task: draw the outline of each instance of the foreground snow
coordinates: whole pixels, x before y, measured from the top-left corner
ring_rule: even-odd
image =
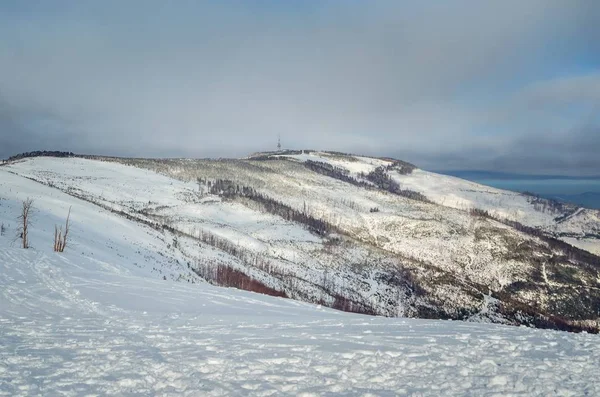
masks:
[[[209,286],[177,283],[129,274],[126,264],[102,263],[74,254],[57,255],[4,247],[0,256],[0,395],[83,395],[87,394],[168,395],[295,395],[299,393],[357,395],[494,395],[597,395],[600,391],[600,381],[595,375],[600,364],[599,337],[521,328],[441,321],[397,320],[340,313],[293,301]]]

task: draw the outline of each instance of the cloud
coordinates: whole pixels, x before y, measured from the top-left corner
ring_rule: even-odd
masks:
[[[596,100],[598,76],[584,71],[573,76],[567,74],[583,65],[598,65],[600,50],[595,18],[600,8],[592,1],[562,1],[546,0],[491,2],[457,1],[426,4],[398,2],[310,1],[295,4],[270,1],[178,2],[174,5],[159,1],[43,2],[27,7],[16,1],[0,12],[0,43],[0,92],[11,109],[19,109],[6,128],[0,119],[0,157],[19,147],[55,149],[58,141],[77,151],[137,156],[240,156],[258,150],[273,149],[278,133],[287,147],[315,147],[383,155],[408,156],[419,164],[448,169],[443,159],[452,157],[460,168],[495,165],[507,167],[516,162],[474,162],[472,152],[487,158],[504,159],[524,137],[547,133],[548,119],[560,119],[552,134],[567,139],[589,101]],[[575,110],[554,113],[567,102]],[[566,172],[578,171],[567,164]]]
[[[600,176],[600,160],[597,155],[600,150],[600,125],[591,125],[586,127],[558,135],[550,135],[538,133],[507,141],[502,147],[470,147],[460,151],[449,151],[439,154],[408,153],[407,156],[412,159],[417,158],[421,159],[421,165],[431,169],[439,169],[441,163],[445,170],[484,170],[546,175]]]
[[[571,77],[562,77],[534,83],[526,86],[491,111],[487,113],[481,125],[489,127],[500,126],[504,129],[497,133],[495,144],[481,147],[479,151],[485,155],[485,159],[479,160],[478,165],[472,164],[470,168],[476,167],[517,172],[526,170],[530,172],[541,173],[589,175],[598,175],[600,168],[600,157],[596,155],[600,149],[600,73],[593,72],[588,74]]]

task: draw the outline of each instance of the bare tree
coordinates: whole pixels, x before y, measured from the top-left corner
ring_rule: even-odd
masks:
[[[31,221],[30,215],[33,208],[33,199],[28,198],[22,202],[22,209],[21,213],[18,218],[20,225],[19,230],[18,228],[19,233],[18,237],[22,239],[22,247],[25,249],[29,248],[29,243],[28,234],[29,228]]]
[[[69,224],[71,208],[70,206],[66,220],[65,229],[63,235],[62,225],[61,227],[55,226],[55,230],[54,249],[55,252],[63,252],[67,245],[67,241],[69,230]]]

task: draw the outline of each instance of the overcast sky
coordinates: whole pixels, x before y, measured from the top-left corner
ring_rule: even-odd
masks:
[[[600,0],[411,1],[301,0],[188,1],[118,0],[77,1],[5,0],[0,1],[0,157],[36,149],[56,149],[87,153],[133,156],[240,157],[255,151],[275,149],[279,133],[285,148],[313,148],[398,157],[429,169],[476,169],[535,173],[583,175],[600,174]]]

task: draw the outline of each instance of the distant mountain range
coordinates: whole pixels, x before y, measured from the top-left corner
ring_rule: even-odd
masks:
[[[485,171],[456,170],[454,171],[437,171],[443,174],[457,177],[490,186],[520,192],[530,192],[545,198],[576,204],[587,208],[600,209],[600,176],[585,176],[535,175]]]
[[[577,194],[549,195],[542,195],[543,197],[555,200],[576,204],[587,208],[600,209],[600,193],[596,192],[584,192],[586,193]]]
[[[477,170],[452,170],[448,171],[442,170],[432,171],[434,172],[457,177],[469,180],[476,179],[487,179],[510,180],[551,180],[555,179],[568,180],[600,180],[600,175],[592,176],[577,176],[555,175],[522,174],[501,172]]]

